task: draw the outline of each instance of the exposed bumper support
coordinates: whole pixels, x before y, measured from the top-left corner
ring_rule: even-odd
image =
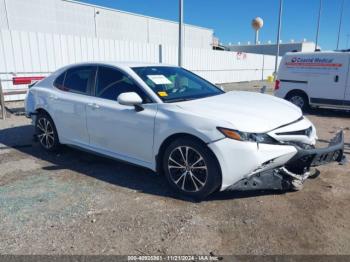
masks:
[[[287,170],[297,174],[303,174],[308,171],[310,167],[314,167],[327,164],[331,162],[336,162],[341,163],[344,159],[344,135],[343,131],[339,131],[335,136],[330,142],[328,147],[324,148],[315,149],[304,149],[297,147],[298,152],[292,159],[287,162],[285,166]]]

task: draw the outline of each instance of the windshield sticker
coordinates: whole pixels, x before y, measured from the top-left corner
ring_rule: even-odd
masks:
[[[168,96],[167,92],[163,91],[159,91],[161,92],[158,92],[158,95],[161,97],[167,97]]]
[[[168,85],[173,83],[167,78],[163,75],[147,75],[147,76],[154,84],[159,85]]]

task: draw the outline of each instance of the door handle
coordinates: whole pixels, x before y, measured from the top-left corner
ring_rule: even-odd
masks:
[[[88,103],[88,106],[94,109],[99,109],[100,107],[98,104],[94,103]]]
[[[51,94],[49,97],[49,99],[54,100],[58,100],[58,96],[54,95]]]

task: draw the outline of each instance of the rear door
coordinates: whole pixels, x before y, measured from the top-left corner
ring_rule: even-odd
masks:
[[[95,81],[97,66],[79,66],[68,69],[66,72],[56,79],[55,86],[57,88],[55,93],[50,95],[50,105],[53,117],[61,142],[85,146],[89,146],[89,138],[86,125],[86,107],[91,101],[91,90]]]

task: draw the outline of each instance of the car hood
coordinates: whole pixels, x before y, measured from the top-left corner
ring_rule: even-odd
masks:
[[[177,106],[187,111],[201,116],[202,117],[210,118],[228,123],[223,127],[231,128],[245,132],[262,133],[267,132],[282,126],[293,122],[302,117],[302,113],[300,109],[287,101],[268,95],[258,93],[239,91],[234,91],[219,95],[200,99],[177,103]]]

